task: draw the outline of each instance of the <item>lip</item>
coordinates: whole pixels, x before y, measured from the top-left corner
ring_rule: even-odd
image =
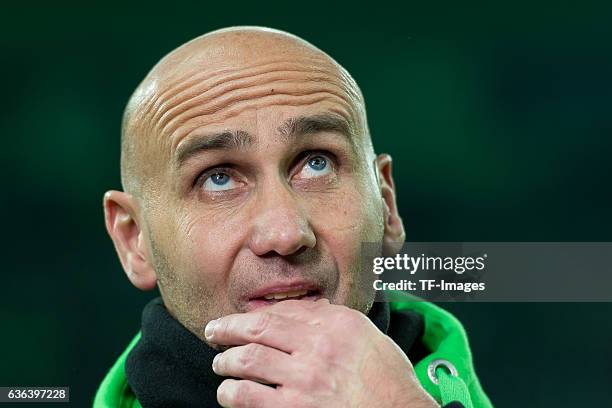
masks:
[[[248,295],[248,300],[263,297],[266,295],[287,292],[304,290],[313,291],[320,291],[320,288],[316,285],[312,283],[304,281],[299,281],[297,282],[287,282],[283,283],[277,282],[264,287],[258,289],[252,293]]]
[[[247,310],[250,311],[262,307],[271,305],[283,300],[265,300],[263,296],[279,293],[298,291],[304,290],[317,293],[310,295],[306,295],[300,298],[294,298],[297,300],[315,301],[323,297],[321,289],[318,285],[309,282],[301,281],[296,282],[277,282],[258,289],[246,296],[246,302]]]

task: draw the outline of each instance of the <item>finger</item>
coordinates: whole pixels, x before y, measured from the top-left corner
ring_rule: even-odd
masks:
[[[317,325],[321,323],[321,319],[324,315],[323,309],[330,304],[328,299],[320,299],[316,301],[292,300],[281,301],[275,304],[266,309],[269,313],[274,313],[309,324]]]
[[[278,349],[287,353],[291,353],[297,350],[313,336],[316,329],[312,326],[287,317],[266,311],[229,315],[211,322],[206,326],[205,333],[207,341],[219,345],[237,346],[252,343],[257,343]]]
[[[280,393],[272,387],[247,380],[241,380],[225,379],[217,389],[217,401],[222,407],[229,408],[267,408],[284,406],[282,402]]]
[[[288,354],[273,348],[254,343],[251,343],[246,345],[234,347],[224,352],[217,355],[213,361],[213,371],[220,376],[235,377],[267,384],[276,384],[280,385],[287,384],[300,368],[297,362]]]

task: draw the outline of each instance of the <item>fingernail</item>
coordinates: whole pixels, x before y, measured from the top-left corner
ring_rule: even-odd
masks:
[[[218,353],[214,358],[212,364],[213,372],[216,368],[216,365],[221,355],[221,353]]]
[[[211,339],[213,335],[219,319],[215,319],[215,320],[210,321],[205,328],[205,335],[206,339]]]

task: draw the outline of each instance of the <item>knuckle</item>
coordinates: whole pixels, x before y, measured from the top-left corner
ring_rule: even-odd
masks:
[[[253,343],[251,343],[244,346],[242,352],[239,356],[238,361],[242,368],[248,369],[257,366],[257,362],[263,351],[261,345]]]
[[[262,336],[269,328],[271,324],[272,318],[273,320],[273,315],[267,312],[264,312],[259,314],[251,326],[247,329],[250,336],[257,338]]]
[[[367,317],[362,313],[354,309],[349,308],[344,306],[339,312],[339,317],[344,324],[350,327],[355,328],[360,326],[366,323]]]
[[[334,305],[332,315],[334,317],[337,319],[341,319],[351,312],[352,309],[344,305]]]
[[[214,332],[215,336],[223,335],[230,331],[231,327],[231,318],[227,317],[228,318],[222,318],[217,321],[217,324],[214,330]]]
[[[314,348],[315,354],[324,360],[333,360],[336,355],[336,347],[330,342],[326,336],[320,334],[315,338],[314,343]]]

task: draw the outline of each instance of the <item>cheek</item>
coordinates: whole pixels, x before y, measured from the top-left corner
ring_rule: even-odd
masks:
[[[205,280],[206,286],[212,290],[221,290],[225,289],[230,271],[237,252],[239,250],[245,224],[241,218],[234,215],[224,215],[222,211],[211,214],[199,214],[186,216],[180,224],[177,232],[176,239],[183,262],[188,262],[188,266],[185,272],[193,274],[193,278],[199,280]]]
[[[374,193],[353,187],[340,189],[327,197],[322,196],[308,202],[311,224],[319,241],[330,250],[342,275],[347,276],[360,262],[361,247],[363,242],[378,242],[382,240],[384,226],[382,222],[382,216]]]
[[[324,194],[308,198],[307,204],[310,216],[310,221],[316,231],[322,234],[337,237],[337,240],[345,240],[349,242],[369,242],[381,240],[384,226],[382,222],[382,214],[379,200],[372,191],[360,186],[353,186],[343,187],[329,194]]]

